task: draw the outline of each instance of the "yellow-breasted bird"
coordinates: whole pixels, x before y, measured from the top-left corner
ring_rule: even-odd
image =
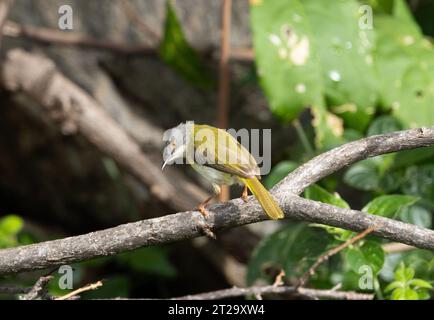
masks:
[[[168,142],[164,150],[164,163],[162,169],[169,163],[186,159],[188,163],[200,174],[210,181],[214,190],[214,196],[220,193],[220,185],[231,185],[237,183],[245,186],[241,197],[245,202],[248,194],[247,188],[252,192],[259,202],[269,218],[276,219],[283,218],[284,214],[271,195],[260,182],[260,171],[255,159],[237,140],[224,130],[207,125],[200,125],[187,122],[179,125],[166,132],[164,140]],[[198,206],[199,211],[206,216],[205,206],[213,197],[207,199]]]

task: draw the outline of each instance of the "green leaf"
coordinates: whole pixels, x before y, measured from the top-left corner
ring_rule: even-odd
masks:
[[[434,203],[434,184],[432,183],[434,179],[434,165],[429,164],[429,165],[414,166],[410,167],[406,170],[405,176],[405,180],[402,186],[402,190],[404,193],[416,196],[419,196],[425,200],[428,200],[432,203]]]
[[[392,292],[391,299],[394,300],[406,300],[405,288],[397,288]]]
[[[411,205],[413,206],[408,206],[404,207],[399,210],[399,218],[404,222],[416,225],[427,228],[431,228],[432,220],[432,215],[430,211],[425,208],[421,206],[415,205]]]
[[[272,112],[282,120],[287,123],[296,118],[303,109],[310,105],[322,105],[322,85],[318,62],[313,51],[308,19],[299,0],[289,2],[277,1],[263,1],[251,4],[251,22],[253,33],[255,56],[260,82],[269,102]]]
[[[431,296],[427,290],[417,290],[418,295],[418,299],[421,300],[427,300],[431,298]]]
[[[345,172],[344,177],[344,181],[349,185],[355,188],[365,191],[369,191],[374,190],[378,188],[380,183],[380,177],[377,171],[377,164],[372,159],[368,159],[360,162],[352,166]]]
[[[304,193],[304,196],[308,199],[314,200],[333,205],[343,208],[350,208],[349,204],[344,200],[340,197],[338,193],[333,194],[329,192],[323,188],[318,185],[314,184],[306,189]]]
[[[416,34],[421,34],[421,31],[416,22],[413,18],[413,16],[410,10],[410,9],[404,0],[394,0],[393,13],[394,16],[409,29],[413,29],[413,33]]]
[[[161,59],[175,70],[187,80],[199,87],[204,88],[208,88],[212,86],[213,82],[202,64],[199,56],[189,44],[187,41],[182,29],[181,25],[177,17],[171,0],[167,0],[166,18],[164,28],[164,36],[159,48],[159,52]]]
[[[377,83],[372,55],[374,30],[363,30],[359,28],[359,11],[360,5],[354,0],[329,1],[317,0],[303,0],[301,2],[311,27],[313,47],[318,53],[325,96],[329,106],[333,107],[332,111],[344,119],[347,126],[360,130],[365,128],[374,114],[377,98]]]
[[[383,109],[392,110],[393,115],[406,127],[414,127],[431,125],[434,121],[434,109],[432,103],[434,96],[434,51],[431,43],[423,37],[418,26],[414,21],[404,1],[396,0],[394,10],[394,16],[379,16],[375,19],[377,35],[377,45],[375,53],[375,58],[380,84],[380,103]]]
[[[385,294],[386,293],[390,292],[398,288],[402,288],[403,284],[402,282],[398,281],[393,281],[393,282],[386,286],[386,288],[384,290]]]
[[[384,195],[378,197],[374,199],[366,205],[362,210],[363,211],[368,213],[386,217],[390,218],[394,218],[398,212],[402,207],[408,206],[412,204],[418,200],[418,198],[413,196],[403,195]]]
[[[405,283],[413,279],[415,272],[413,268],[407,267],[402,263],[401,263],[395,272],[395,279],[398,281],[404,282]]]
[[[285,271],[287,277],[300,276],[316,260],[318,256],[324,252],[331,238],[322,230],[315,228],[311,228],[304,224],[296,224],[298,225],[287,226],[268,237],[262,240],[253,253],[248,265],[247,282],[249,285],[254,283],[257,279],[265,279],[272,283],[273,279],[267,274],[267,270],[271,268],[278,271],[282,269]]]
[[[350,208],[349,204],[344,200],[340,197],[338,193],[333,194],[329,192],[323,188],[315,184],[305,190],[304,194],[305,198],[337,206],[343,208]],[[334,236],[337,240],[341,241],[345,241],[349,239],[353,234],[353,232],[340,228],[330,226],[326,225],[316,224],[311,226],[323,228],[330,234]]]
[[[344,176],[344,182],[357,189],[365,191],[374,191],[378,193],[389,193],[398,189],[401,185],[404,179],[404,171],[401,169],[397,169],[393,168],[393,161],[395,154],[390,154],[388,155],[384,155],[362,161],[351,166],[346,172]]]
[[[311,110],[313,119],[312,120],[312,125],[315,130],[316,135],[315,138],[315,144],[318,149],[323,151],[331,149],[343,143],[344,141],[344,127],[343,120],[334,114],[326,110],[323,104],[316,106],[312,106]]]
[[[22,228],[24,223],[22,219],[19,216],[15,215],[9,215],[0,219],[0,231],[4,234],[9,236],[12,235],[16,235]]]
[[[313,123],[316,133],[316,145],[322,149],[329,148],[340,143],[343,130],[342,120],[327,111],[324,98],[324,84],[310,26],[310,19],[306,14],[302,3],[297,0],[288,2],[267,0],[251,4],[251,23],[253,35],[256,62],[260,84],[267,98],[272,112],[284,123],[288,123],[297,117],[306,107],[311,106],[314,119]]]
[[[412,286],[422,288],[431,289],[433,288],[431,284],[428,282],[424,280],[420,279],[413,279],[409,281],[409,284]]]
[[[418,278],[429,279],[434,279],[434,252],[427,250],[413,250],[406,252],[390,254],[387,255],[385,265],[382,270],[381,275],[382,279],[389,282],[394,279],[394,274],[398,267],[401,262],[410,267],[414,269]]]
[[[402,130],[402,126],[400,124],[394,117],[386,115],[385,115],[377,117],[373,120],[369,127],[367,132],[367,136],[369,136],[388,133],[388,132],[392,132]]]
[[[361,0],[360,3],[369,5],[373,9],[374,13],[391,14],[392,14],[394,5],[394,0]]]
[[[434,147],[427,147],[411,150],[401,151],[395,155],[394,159],[393,168],[405,168],[411,165],[421,163],[425,161],[430,161],[430,159],[434,158]]]
[[[291,172],[295,169],[296,169],[298,165],[296,162],[292,161],[282,161],[280,162],[274,166],[269,175],[265,178],[264,183],[267,189],[270,189],[284,178]]]
[[[412,268],[409,267],[404,269],[404,273],[403,274],[405,278],[405,281],[408,282],[413,279],[415,274],[415,270]]]
[[[369,266],[372,270],[374,274],[378,274],[383,266],[385,257],[384,252],[380,244],[374,241],[368,240],[363,243],[363,246],[355,246],[351,248],[346,249],[345,259],[352,271],[358,273],[361,267],[365,266]]]
[[[432,289],[432,286],[429,282],[422,279],[415,279],[415,270],[411,267],[406,267],[404,262],[402,260],[396,269],[394,275],[395,281],[390,284],[385,288],[385,292],[393,291],[391,295],[391,300],[421,300],[428,299],[429,295],[428,290]]]

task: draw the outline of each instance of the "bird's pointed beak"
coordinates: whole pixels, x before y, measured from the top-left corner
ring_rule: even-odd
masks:
[[[169,161],[169,159],[167,159],[163,164],[161,170],[163,171],[165,167]]]
[[[174,161],[179,158],[183,157],[184,152],[186,148],[184,147],[186,146],[181,146],[174,151],[172,155],[167,158],[163,164],[161,170],[164,170],[165,166],[171,162]]]

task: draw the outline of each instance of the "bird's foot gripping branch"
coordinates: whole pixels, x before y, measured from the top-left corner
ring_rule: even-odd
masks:
[[[370,137],[346,144],[318,156],[296,169],[270,191],[287,218],[319,223],[361,232],[375,226],[374,234],[383,238],[421,248],[434,250],[434,231],[414,225],[350,209],[346,209],[323,203],[302,198],[297,196],[308,186],[350,164],[367,158],[387,153],[434,145],[434,127],[408,130]],[[192,211],[187,211],[127,224],[78,236],[9,249],[0,250],[0,274],[14,273],[23,271],[41,269],[94,258],[94,257],[111,255],[141,247],[168,243],[201,236],[202,232],[193,216],[200,213]],[[264,221],[266,218],[260,205],[255,201],[236,199],[225,203],[213,205],[208,208],[209,215],[206,222],[213,231]]]

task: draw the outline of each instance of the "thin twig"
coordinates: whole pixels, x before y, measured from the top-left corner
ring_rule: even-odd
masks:
[[[171,300],[214,300],[244,296],[251,295],[257,296],[257,295],[261,296],[265,294],[275,294],[279,295],[294,294],[299,294],[317,298],[347,299],[348,300],[372,300],[374,296],[373,294],[364,294],[351,291],[321,290],[317,289],[299,288],[292,286],[278,286],[271,285],[267,286],[256,286],[245,288],[240,288],[236,287],[204,293],[173,298]]]
[[[80,294],[81,293],[92,290],[94,290],[102,286],[104,286],[103,285],[102,281],[97,281],[97,282],[90,284],[75,290],[63,296],[55,298],[55,300],[68,300]]]
[[[284,284],[283,279],[285,276],[285,271],[282,269],[276,277],[274,283],[273,281],[273,286],[276,286],[274,287],[280,286]]]
[[[367,229],[338,246],[329,250],[318,258],[314,264],[304,274],[298,281],[297,287],[302,287],[306,284],[310,277],[314,275],[316,271],[319,266],[330,258],[351,245],[365,237],[376,229],[376,225]]]
[[[54,276],[49,275],[48,276],[44,276],[40,277],[34,285],[29,291],[22,299],[25,300],[33,300],[37,299],[42,298],[46,295],[46,286],[53,277]]]

